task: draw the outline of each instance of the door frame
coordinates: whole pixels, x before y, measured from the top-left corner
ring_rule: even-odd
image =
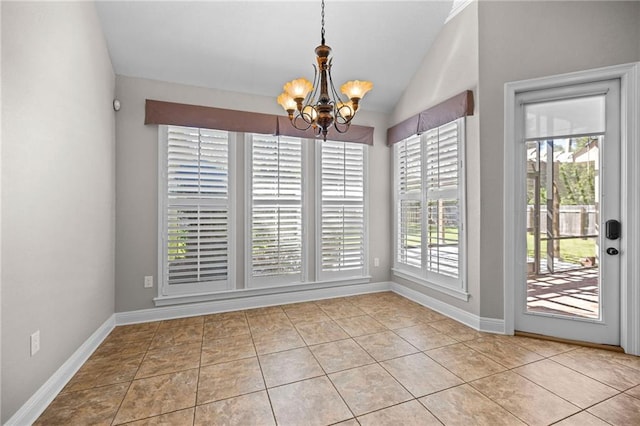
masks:
[[[503,270],[505,334],[514,335],[515,315],[515,285],[521,277],[526,275],[526,261],[516,253],[516,242],[514,236],[521,234],[520,211],[519,200],[516,199],[517,163],[520,159],[516,147],[516,95],[522,92],[547,89],[605,80],[620,79],[621,106],[620,111],[621,127],[620,132],[621,148],[621,221],[623,225],[623,237],[620,241],[620,343],[625,352],[640,356],[640,262],[634,262],[640,255],[640,194],[632,189],[640,187],[640,124],[637,117],[640,112],[640,62],[638,62],[527,80],[506,83],[504,95],[504,136],[503,231]]]

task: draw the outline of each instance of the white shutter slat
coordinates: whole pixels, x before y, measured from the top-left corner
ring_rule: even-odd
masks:
[[[302,146],[301,139],[263,135],[252,135],[252,254],[252,276],[257,279],[264,279],[270,277],[300,275],[302,270]]]
[[[169,287],[176,285],[194,285],[201,283],[226,280],[228,273],[229,216],[228,197],[228,132],[222,131],[172,126],[167,127],[166,198],[165,232],[166,238],[166,282]]]
[[[321,146],[321,183],[322,189],[321,204],[321,260],[322,272],[334,272],[355,273],[364,271],[365,236],[364,207],[364,146],[342,142],[326,141]]]

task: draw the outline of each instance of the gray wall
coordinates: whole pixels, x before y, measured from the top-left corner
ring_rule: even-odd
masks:
[[[60,3],[2,2],[2,201],[2,421],[9,419],[114,311],[114,225],[115,167],[114,114],[111,104],[114,92],[115,78],[93,2]],[[41,350],[34,357],[30,357],[29,335],[37,330],[41,332]]]
[[[446,24],[426,54],[421,66],[406,89],[391,115],[390,124],[395,124],[425,109],[435,105],[465,90],[473,90],[477,105],[478,89],[478,12],[477,3],[473,2]],[[480,237],[480,203],[479,124],[478,107],[473,115],[466,118],[467,228],[467,273],[468,291],[471,295],[468,303],[395,276],[394,281],[472,313],[478,314],[479,310],[480,283],[479,279]]]
[[[144,99],[151,99],[274,114],[281,114],[281,109],[273,98],[235,93],[123,76],[116,76],[116,95],[123,105],[116,117],[116,274],[116,312],[122,312],[155,307],[152,300],[157,294],[157,180],[158,146],[157,125],[144,125]],[[390,195],[388,149],[385,145],[387,121],[384,115],[362,111],[355,120],[357,124],[375,126],[374,145],[370,150],[370,246],[370,264],[373,281],[387,281],[389,277],[390,244],[389,215]],[[144,275],[153,275],[155,284],[151,289],[142,288]],[[242,234],[238,238],[238,253],[242,256]],[[376,257],[380,258],[380,266],[374,269],[372,260]],[[244,170],[235,170],[237,176],[243,176]],[[239,216],[244,211],[240,205]],[[242,274],[238,272],[237,277],[241,280]]]
[[[480,130],[481,190],[482,195],[480,237],[482,243],[480,280],[481,284],[481,317],[503,318],[503,220],[503,205],[502,194],[503,182],[504,84],[509,82],[636,61],[640,60],[638,47],[640,43],[640,2],[572,2],[544,2],[534,1],[503,2],[481,1],[479,5],[479,59],[480,81],[479,88]]]

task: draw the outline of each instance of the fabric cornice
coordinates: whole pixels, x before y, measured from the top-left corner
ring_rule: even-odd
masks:
[[[390,146],[412,135],[422,133],[462,117],[473,115],[474,107],[473,91],[469,90],[452,97],[437,105],[421,112],[400,123],[393,126],[387,130],[387,145]]]
[[[275,135],[281,135],[305,138],[317,138],[311,130],[301,131],[294,128],[287,117],[275,115],[177,103],[153,100],[147,99],[145,105],[145,124],[153,124],[174,125],[222,130],[237,132],[248,132]],[[341,134],[332,129],[328,133],[327,139],[331,140],[366,144],[373,145],[373,127],[365,126],[351,125],[347,133]]]
[[[273,135],[277,134],[277,120],[274,115],[218,108],[168,102],[147,99],[145,106],[145,124],[153,124],[174,125],[240,132],[252,132]]]

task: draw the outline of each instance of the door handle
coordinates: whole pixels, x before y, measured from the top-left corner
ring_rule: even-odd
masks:
[[[620,233],[621,225],[619,221],[613,219],[611,220],[606,221],[605,225],[606,233],[606,238],[608,239],[615,240],[620,238]]]
[[[616,248],[610,247],[606,249],[606,253],[610,255],[618,255],[619,253],[619,252]]]

